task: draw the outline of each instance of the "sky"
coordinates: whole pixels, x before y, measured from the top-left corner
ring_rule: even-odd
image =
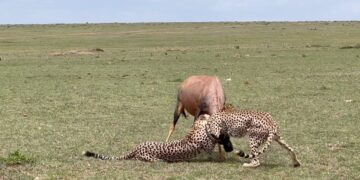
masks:
[[[330,21],[353,20],[360,20],[360,0],[0,0],[0,24],[41,24],[64,23],[103,23],[120,22],[124,23],[141,22],[203,22],[226,21]]]

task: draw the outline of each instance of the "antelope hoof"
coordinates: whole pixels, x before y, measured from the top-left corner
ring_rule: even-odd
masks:
[[[227,159],[223,156],[219,156],[219,161],[221,162],[223,162]]]
[[[219,157],[219,161],[222,162],[223,162],[227,159],[224,157]]]

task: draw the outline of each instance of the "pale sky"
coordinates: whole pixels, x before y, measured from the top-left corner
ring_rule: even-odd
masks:
[[[61,23],[83,23],[134,22],[182,22],[237,21],[315,21],[324,20],[328,21],[341,20],[360,20],[360,0],[0,0],[0,24],[38,24]]]

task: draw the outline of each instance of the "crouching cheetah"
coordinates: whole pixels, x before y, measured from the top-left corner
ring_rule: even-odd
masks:
[[[236,110],[231,107],[226,107],[221,111],[212,115],[208,121],[210,128],[208,129],[214,130],[213,134],[217,137],[222,133],[227,133],[231,136],[236,137],[242,137],[248,134],[249,138],[249,143],[251,150],[250,154],[247,154],[240,150],[237,153],[238,156],[251,159],[251,163],[244,163],[243,166],[246,167],[256,167],[260,165],[258,157],[267,149],[274,139],[278,143],[290,153],[294,167],[300,166],[300,164],[293,149],[284,141],[277,131],[277,124],[273,119],[270,114],[264,112],[246,111],[240,111]],[[263,143],[264,145],[261,150],[259,148]]]
[[[140,144],[136,147],[131,152],[126,155],[118,157],[114,156],[107,156],[95,153],[88,151],[83,152],[83,155],[100,159],[105,160],[128,160],[132,159],[144,161],[154,161],[161,160],[169,162],[175,162],[187,160],[194,157],[204,151],[211,154],[214,148],[217,143],[224,145],[225,151],[229,152],[233,150],[232,145],[229,139],[230,139],[228,135],[222,133],[218,133],[217,138],[213,138],[216,136],[209,133],[211,132],[215,132],[215,130],[209,130],[207,124],[207,120],[209,117],[209,115],[202,115],[198,118],[201,120],[196,121],[189,133],[182,139],[169,142],[145,142]]]

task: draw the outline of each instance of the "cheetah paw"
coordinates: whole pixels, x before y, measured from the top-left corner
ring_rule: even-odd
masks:
[[[243,167],[247,167],[252,168],[258,167],[260,164],[258,161],[257,162],[245,163],[244,162]]]

